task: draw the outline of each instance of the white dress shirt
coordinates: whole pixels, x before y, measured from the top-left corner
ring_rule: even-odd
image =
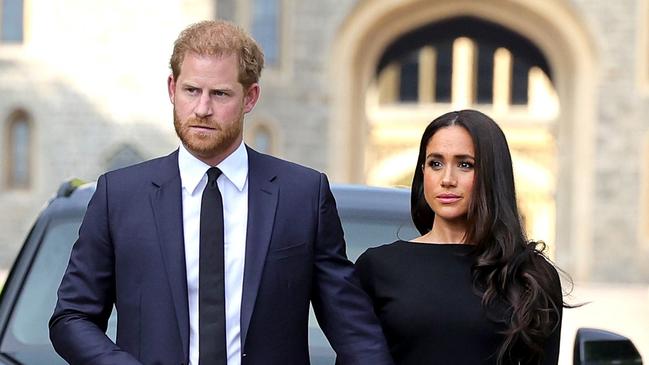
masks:
[[[227,361],[228,365],[241,365],[240,314],[242,295],[248,209],[248,158],[246,146],[242,143],[235,151],[217,166],[223,172],[217,181],[223,200],[224,218],[225,301]],[[201,201],[203,191],[207,183],[207,170],[211,167],[190,154],[181,143],[178,156],[178,161],[182,186],[182,200],[185,256],[188,293],[190,335],[189,340],[189,365],[198,365],[199,344],[198,337],[198,325],[199,242]]]

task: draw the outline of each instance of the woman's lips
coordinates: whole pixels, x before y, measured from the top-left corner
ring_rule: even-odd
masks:
[[[441,202],[443,204],[450,204],[458,201],[462,198],[460,196],[453,194],[440,194],[436,196],[437,200]]]

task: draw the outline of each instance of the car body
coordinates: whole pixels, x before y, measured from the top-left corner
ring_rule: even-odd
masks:
[[[0,297],[0,364],[49,365],[66,364],[55,352],[49,340],[48,322],[56,301],[56,292],[68,262],[69,255],[88,203],[95,189],[95,184],[82,184],[75,180],[62,184],[55,197],[51,199],[36,221],[26,239],[8,276]],[[366,248],[399,239],[407,240],[419,236],[410,219],[408,190],[334,184],[332,188],[345,233],[348,256],[354,261]],[[334,363],[334,354],[311,313],[309,328],[311,361],[312,365],[330,365]],[[108,335],[114,340],[116,331],[116,314],[114,310],[109,322]],[[581,363],[579,359],[575,352],[575,363]],[[623,341],[628,339],[618,337]]]

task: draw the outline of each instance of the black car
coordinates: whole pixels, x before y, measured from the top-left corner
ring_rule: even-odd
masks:
[[[95,189],[95,184],[81,184],[77,179],[62,185],[56,195],[37,218],[9,274],[0,296],[0,364],[53,365],[66,363],[54,352],[48,336],[48,321],[56,303],[56,292],[68,262],[69,255],[88,203]],[[404,189],[371,188],[365,186],[333,185],[332,190],[336,199],[346,238],[348,255],[353,261],[368,247],[400,239],[408,240],[419,235],[410,220],[409,205],[409,191]],[[641,364],[640,356],[630,340],[618,335],[605,336],[601,330],[584,330],[579,333],[575,346],[575,364],[613,364],[620,360],[635,364]],[[310,323],[309,339],[312,365],[334,364],[334,354],[312,315]],[[116,314],[114,310],[109,322],[108,335],[115,340]]]

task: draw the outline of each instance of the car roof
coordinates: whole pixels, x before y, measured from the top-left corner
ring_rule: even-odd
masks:
[[[331,189],[334,195],[339,211],[357,215],[370,214],[375,217],[396,218],[403,218],[404,213],[409,216],[410,209],[409,205],[410,189],[401,188],[371,187],[373,186],[346,184],[332,184]],[[74,186],[70,180],[61,184],[56,196],[49,201],[46,211],[57,214],[61,214],[65,211],[76,212],[84,212],[96,188],[96,182],[83,183]]]

